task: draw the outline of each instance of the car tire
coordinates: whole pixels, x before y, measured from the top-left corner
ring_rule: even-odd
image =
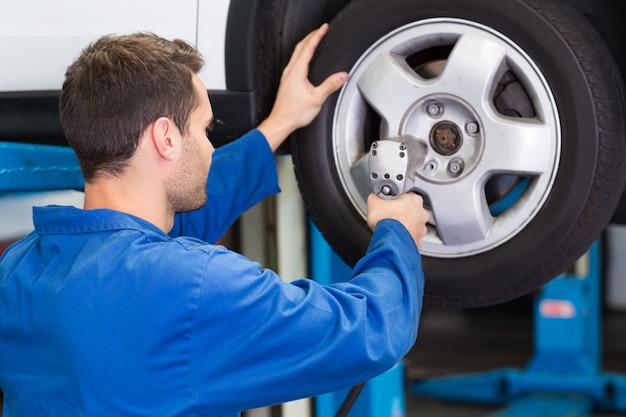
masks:
[[[365,221],[368,173],[365,161],[371,142],[410,133],[429,147],[425,165],[420,168],[414,190],[422,194],[433,218],[421,252],[426,279],[425,304],[458,308],[471,308],[500,303],[530,293],[569,268],[601,234],[612,214],[625,185],[625,118],[624,91],[619,72],[601,38],[583,16],[559,0],[446,0],[355,0],[336,17],[311,66],[310,77],[317,84],[334,71],[350,70],[351,80],[328,100],[312,124],[293,135],[292,153],[299,186],[309,215],[336,253],[351,266],[364,254],[372,234]],[[451,158],[434,150],[433,129],[443,119],[456,125],[465,142],[456,149],[466,170],[457,178],[444,168]],[[441,120],[426,110],[434,98],[445,112]],[[468,119],[477,122],[478,134],[464,126]]]

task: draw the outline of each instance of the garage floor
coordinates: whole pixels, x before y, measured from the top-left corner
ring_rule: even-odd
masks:
[[[416,379],[488,371],[500,368],[512,368],[523,369],[533,354],[533,333],[532,302],[529,296],[513,302],[490,308],[464,311],[428,308],[423,311],[418,340],[414,348],[407,357],[406,366],[408,390],[411,381]],[[502,406],[492,406],[443,402],[424,397],[419,397],[408,391],[406,400],[407,417],[484,417],[491,413],[502,410]],[[603,371],[626,373],[626,312],[604,311],[603,316]],[[596,412],[594,417],[615,416],[618,414]]]

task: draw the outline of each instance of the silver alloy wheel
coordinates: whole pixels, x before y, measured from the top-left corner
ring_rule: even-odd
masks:
[[[332,139],[336,165],[345,193],[364,218],[369,190],[367,170],[367,145],[373,141],[405,134],[415,136],[428,147],[425,161],[416,174],[418,181],[415,190],[423,196],[431,211],[431,224],[422,248],[423,255],[444,258],[463,257],[487,251],[513,238],[533,219],[549,195],[559,166],[561,143],[558,109],[550,89],[540,70],[522,50],[508,38],[490,28],[471,21],[451,18],[435,18],[415,22],[399,28],[382,38],[362,55],[351,70],[351,80],[343,89],[337,101]],[[503,80],[512,74],[519,88],[513,90],[512,106],[531,107],[531,114],[522,108],[504,114],[495,103],[496,93],[502,90]],[[450,51],[445,60],[420,62],[420,69],[407,61],[421,51],[448,46]],[[487,197],[486,188],[493,179],[506,179],[510,186],[493,198]],[[367,130],[366,122],[373,112],[379,119],[373,132]],[[504,208],[495,209],[495,201],[505,200]]]

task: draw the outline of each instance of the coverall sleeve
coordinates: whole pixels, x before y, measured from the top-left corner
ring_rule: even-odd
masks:
[[[190,212],[176,214],[173,229],[168,233],[172,237],[184,236],[197,238],[210,243],[216,243],[237,218],[244,212],[268,196],[280,192],[278,185],[276,167],[273,154],[265,138],[261,132],[255,129],[238,139],[215,150],[207,182],[208,201],[206,205],[200,209]]]
[[[402,359],[415,342],[422,302],[424,281],[419,252],[408,231],[396,220],[382,220],[377,227],[366,254],[355,267],[349,281],[327,286],[305,279],[286,284],[270,270],[258,270],[259,265],[233,258],[225,252],[210,259],[211,269],[218,268],[221,263],[228,262],[232,276],[206,280],[200,292],[197,314],[191,339],[190,372],[198,412],[218,415],[317,395],[363,382],[389,369]]]

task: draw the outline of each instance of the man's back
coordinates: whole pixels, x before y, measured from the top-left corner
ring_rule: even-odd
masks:
[[[106,210],[91,212],[68,208],[38,208],[35,217],[37,231],[7,251],[1,263],[0,312],[2,319],[0,343],[0,382],[10,380],[10,384],[3,385],[6,402],[33,409],[19,409],[19,415],[98,415],[106,403],[108,412],[143,414],[141,410],[131,410],[136,403],[153,412],[159,410],[177,414],[190,411],[170,408],[194,404],[188,388],[186,402],[175,398],[185,393],[180,384],[188,386],[189,376],[185,366],[179,366],[189,358],[189,326],[193,316],[192,303],[197,294],[200,281],[191,274],[180,280],[174,247],[180,245],[146,222],[127,215]],[[123,405],[125,397],[133,402]]]

